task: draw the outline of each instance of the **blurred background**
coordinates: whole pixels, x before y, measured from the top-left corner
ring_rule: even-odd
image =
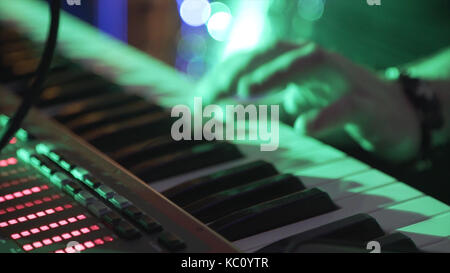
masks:
[[[188,74],[196,78],[200,77],[211,66],[221,58],[227,44],[233,20],[233,14],[237,11],[241,1],[231,0],[216,1],[200,0],[81,0],[81,6],[70,5],[64,0],[64,10],[87,22],[105,32],[119,39]],[[251,0],[253,6],[264,7],[266,1]],[[253,26],[258,23],[253,21]]]
[[[450,0],[409,0],[381,1],[381,6],[369,6],[366,0],[169,0],[81,0],[81,6],[71,5],[64,1],[65,10],[107,33],[194,77],[199,78],[210,68],[235,51],[253,47],[275,39],[292,40],[312,40],[327,48],[338,52],[356,62],[377,69],[381,69],[406,63],[428,55],[450,44],[450,21],[448,16],[450,12]]]

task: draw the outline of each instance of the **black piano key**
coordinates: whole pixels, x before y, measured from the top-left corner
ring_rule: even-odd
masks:
[[[398,232],[397,232],[390,234],[377,238],[376,237],[373,241],[380,243],[381,251],[382,252],[395,252],[410,253],[419,252],[419,250],[413,241],[407,236],[402,233]]]
[[[139,163],[149,159],[149,156],[153,158],[165,154],[172,153],[178,151],[204,143],[206,142],[201,141],[174,141],[170,135],[164,135],[146,140],[142,141],[144,142],[133,143],[125,147],[113,152],[109,153],[109,156],[124,167],[128,167]]]
[[[130,103],[143,99],[138,96],[128,94],[118,91],[120,92],[111,92],[98,96],[81,100],[64,105],[57,108],[52,111],[52,117],[60,122],[65,123],[80,116],[96,111],[109,109],[113,108]]]
[[[75,81],[81,80],[95,75],[91,72],[86,70],[78,66],[74,65],[70,65],[65,67],[64,68],[49,74],[47,79],[46,79],[44,87],[46,88],[54,86],[72,83]]]
[[[81,134],[81,137],[88,141],[102,151],[106,152],[118,149],[132,143],[136,142],[169,132],[172,122],[167,113],[159,112],[143,115],[135,118],[110,125],[103,126],[87,133]]]
[[[163,111],[160,107],[143,100],[134,102],[113,108],[110,108],[106,110],[101,110],[83,115],[65,124],[69,129],[78,134],[82,134],[90,131],[102,126],[113,124],[128,119],[146,114],[152,113],[156,111]]]
[[[289,174],[282,174],[279,175],[260,180],[220,192],[207,197],[183,207],[188,212],[200,220],[206,223],[213,221],[239,210],[244,209],[263,202],[275,199],[294,192],[300,191],[305,189],[305,187],[297,177]]]
[[[68,102],[78,99],[98,96],[105,93],[110,92],[115,89],[118,89],[118,86],[104,80],[97,76],[90,76],[82,80],[71,83],[50,87],[45,89],[42,94],[40,98],[40,102],[38,104],[39,107],[48,107],[56,104]]]
[[[278,174],[277,170],[269,163],[259,160],[217,172],[213,174],[194,179],[186,182],[162,192],[167,198],[181,206],[184,206],[192,202],[218,192],[251,182]]]
[[[337,209],[337,207],[326,193],[318,189],[317,188],[300,191],[244,209],[221,218],[209,224],[211,228],[229,240],[233,241],[296,222],[327,213]]]
[[[241,153],[237,149],[234,145],[224,142],[222,143],[208,143],[190,148],[185,150],[165,155],[151,159],[130,167],[130,171],[149,183],[161,179],[178,175],[232,160],[238,159],[242,157]]]
[[[317,228],[288,237],[272,244],[260,250],[260,252],[295,252],[295,248],[310,241],[324,240],[328,240],[344,242],[367,242],[372,240],[377,237],[384,236],[384,232],[376,220],[367,214],[358,214],[322,226]]]

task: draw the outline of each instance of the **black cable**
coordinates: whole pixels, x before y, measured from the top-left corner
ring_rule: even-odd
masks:
[[[10,140],[14,137],[16,133],[21,127],[21,125],[33,104],[38,100],[43,89],[42,86],[48,73],[53,57],[56,45],[59,26],[60,12],[60,0],[50,0],[50,7],[51,21],[49,31],[46,42],[44,51],[40,62],[36,72],[36,76],[34,77],[29,89],[25,94],[21,104],[16,112],[6,125],[6,129],[1,138],[0,143],[0,153],[8,144]]]

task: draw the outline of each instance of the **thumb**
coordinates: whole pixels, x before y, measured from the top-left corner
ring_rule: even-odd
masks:
[[[294,128],[297,132],[310,135],[316,137],[321,137],[339,129],[343,129],[346,124],[355,121],[357,115],[354,104],[349,96],[344,96],[335,102],[324,108],[311,110],[299,116],[295,122]]]

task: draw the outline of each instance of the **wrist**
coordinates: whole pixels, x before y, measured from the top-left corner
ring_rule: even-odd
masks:
[[[433,90],[441,105],[442,113],[444,119],[444,123],[442,128],[433,132],[432,139],[432,148],[437,147],[446,144],[450,139],[450,81],[428,81],[429,86]]]

